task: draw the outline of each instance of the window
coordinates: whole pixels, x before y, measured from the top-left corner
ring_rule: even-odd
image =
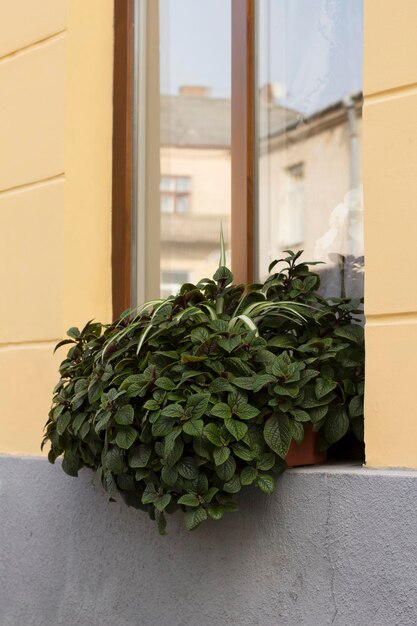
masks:
[[[282,215],[281,220],[282,224],[281,233],[281,244],[288,247],[293,246],[299,246],[303,243],[304,237],[304,164],[301,163],[287,168],[287,188],[288,186],[287,200],[282,207]]]
[[[162,176],[160,185],[161,211],[164,214],[187,214],[190,209],[191,187],[191,181],[190,177],[182,176]]]
[[[182,284],[189,282],[190,278],[190,272],[186,271],[178,270],[161,270],[161,297],[168,297],[171,295],[176,295],[178,292]]]
[[[362,52],[363,0],[189,0],[129,0],[116,6],[114,137],[114,173],[113,252],[115,313],[137,302],[164,294],[168,285],[178,284],[164,272],[187,272],[191,282],[212,274],[217,265],[220,228],[222,224],[236,282],[257,280],[265,277],[269,263],[291,247],[305,249],[305,259],[326,261],[322,276],[323,290],[329,295],[363,295],[363,217],[361,183]]]

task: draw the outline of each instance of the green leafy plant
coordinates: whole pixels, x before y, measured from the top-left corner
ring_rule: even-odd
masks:
[[[202,279],[197,285],[184,284],[176,296],[143,304],[108,326],[90,320],[82,330],[70,328],[68,338],[57,345],[70,345],[68,355],[62,363],[43,442],[50,442],[49,459],[52,463],[63,454],[62,469],[74,477],[83,466],[96,471],[111,500],[121,496],[128,505],[147,511],[158,523],[161,534],[165,532],[166,514],[182,509],[187,529],[193,529],[208,518],[220,520],[225,512],[236,511],[235,494],[250,484],[271,495],[277,477],[286,467],[285,460],[292,440],[301,442],[307,425],[320,432],[319,445],[323,450],[352,430],[360,440],[363,434],[364,351],[360,301],[322,298],[318,293],[320,278],[307,263],[299,261],[300,254],[289,251],[287,257],[270,265],[271,274],[263,284],[232,285],[233,276],[223,261],[212,279]]]

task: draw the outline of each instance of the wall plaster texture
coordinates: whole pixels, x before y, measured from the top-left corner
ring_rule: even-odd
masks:
[[[119,503],[110,503],[91,472],[83,470],[77,480],[64,475],[58,463],[53,467],[43,458],[1,456],[0,465],[0,626],[262,626],[416,626],[417,618],[417,471],[375,470],[344,466],[291,469],[280,479],[276,493],[271,497],[249,490],[240,498],[241,512],[227,515],[220,523],[210,522],[191,533],[184,530],[179,516],[169,519],[167,537],[158,536],[155,524],[142,513]]]

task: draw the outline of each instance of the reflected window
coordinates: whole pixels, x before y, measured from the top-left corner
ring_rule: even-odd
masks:
[[[190,177],[182,176],[162,176],[161,179],[160,189],[161,205],[161,212],[165,214],[184,214],[188,213],[190,209],[191,189],[191,181]]]
[[[283,206],[282,217],[281,240],[282,245],[288,247],[300,246],[304,240],[304,164],[301,163],[287,168],[287,185],[288,189],[287,196],[287,201]]]
[[[189,282],[190,278],[190,271],[173,270],[161,270],[161,297],[165,298],[177,294],[182,284]]]

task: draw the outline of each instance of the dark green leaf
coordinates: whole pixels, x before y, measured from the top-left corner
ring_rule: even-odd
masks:
[[[118,430],[116,436],[116,442],[119,447],[123,449],[129,449],[133,444],[137,436],[137,432],[134,428],[130,427],[126,427]]]
[[[154,501],[154,505],[156,509],[160,512],[161,512],[167,507],[170,502],[172,497],[171,494],[167,493],[159,497]]]
[[[165,466],[163,466],[161,472],[161,477],[164,482],[170,487],[174,486],[177,481],[178,477],[178,473],[176,469],[171,467]]]
[[[263,454],[262,454],[258,462],[257,463],[257,468],[261,470],[267,471],[273,468],[275,464],[275,457],[273,453],[265,453]]]
[[[169,391],[174,389],[176,385],[175,384],[170,378],[166,377],[163,377],[156,379],[155,384],[158,388]]]
[[[224,463],[228,458],[230,454],[230,449],[226,446],[222,446],[222,447],[214,449],[213,454],[215,465],[220,465]]]
[[[184,444],[181,438],[177,438],[175,442],[174,446],[171,452],[165,456],[165,462],[168,467],[173,467],[181,457],[184,449]]]
[[[155,437],[162,437],[168,435],[173,429],[175,425],[174,420],[169,417],[165,416],[161,413],[156,422],[152,424],[152,435]]]
[[[257,408],[248,404],[242,403],[241,403],[237,408],[235,412],[241,419],[246,420],[252,419],[258,416],[260,412]]]
[[[318,377],[315,382],[315,392],[317,400],[322,398],[336,388],[337,384],[336,382],[329,379]]]
[[[233,452],[235,455],[243,460],[251,462],[255,457],[255,453],[251,450],[241,443],[234,443],[232,446]]]
[[[128,465],[133,468],[141,468],[146,467],[150,458],[152,451],[151,447],[145,443],[130,449],[128,456]]]
[[[59,415],[57,422],[57,426],[56,428],[59,435],[63,435],[63,434],[67,428],[67,427],[71,420],[71,413],[67,411]]]
[[[152,504],[157,500],[158,496],[158,495],[155,488],[155,486],[151,483],[146,486],[146,487],[142,496],[142,503],[145,504]]]
[[[273,493],[275,486],[275,482],[273,478],[271,476],[267,475],[259,475],[256,481],[256,484],[260,490],[269,495]]]
[[[158,530],[159,534],[162,536],[166,534],[166,528],[167,524],[166,517],[164,513],[157,510],[155,512],[155,521],[157,522]]]
[[[241,345],[242,341],[241,337],[239,336],[233,336],[231,337],[222,339],[218,341],[218,345],[224,350],[228,353],[230,353],[234,351],[237,347]]]
[[[146,401],[143,406],[144,409],[153,411],[158,410],[159,410],[160,406],[154,399],[149,399],[151,400]]]
[[[232,379],[233,384],[241,388],[254,391],[256,393],[260,391],[263,387],[270,383],[275,381],[275,379],[272,375],[268,374],[258,374],[253,376],[247,377],[237,377]]]
[[[67,475],[74,477],[78,476],[78,471],[80,468],[80,461],[78,457],[70,450],[65,450],[62,464],[62,468]]]
[[[349,427],[349,420],[346,411],[343,407],[338,407],[338,408],[330,410],[327,415],[324,424],[324,435],[329,443],[334,443],[342,438],[346,433]]]
[[[185,494],[179,498],[177,502],[180,504],[191,507],[197,507],[201,504],[198,498],[195,494]]]
[[[161,415],[165,417],[176,418],[182,418],[185,414],[185,412],[183,406],[179,404],[169,404],[162,410]]]
[[[191,509],[184,514],[185,525],[188,530],[192,530],[198,527],[201,523],[207,519],[207,511],[202,507],[198,507],[200,508]]]
[[[364,335],[364,331],[362,326],[358,324],[352,324],[344,326],[335,329],[334,333],[338,336],[349,340],[357,344],[359,344],[363,342]]]
[[[185,457],[179,461],[177,465],[177,469],[180,475],[184,478],[191,480],[195,479],[198,475],[198,471],[195,463],[195,459],[190,457]]]
[[[227,429],[230,433],[235,439],[237,441],[241,440],[245,435],[247,433],[248,429],[247,425],[237,420],[231,419],[226,419],[224,423]]]
[[[89,422],[85,422],[81,427],[79,431],[79,436],[84,440],[87,436],[89,434],[91,425],[90,424]]]
[[[213,504],[208,507],[208,514],[213,520],[218,521],[223,518],[224,512],[224,507],[220,505],[213,505]]]
[[[301,443],[304,437],[304,430],[303,423],[296,421],[290,420],[289,423],[291,434],[293,438],[297,443]]]
[[[164,455],[166,456],[170,454],[174,448],[176,439],[180,434],[182,431],[181,426],[176,426],[178,427],[175,427],[166,435],[164,443]]]
[[[184,432],[189,435],[195,437],[201,437],[204,432],[204,424],[203,420],[199,419],[193,419],[184,423],[182,428]]]
[[[256,478],[258,473],[256,469],[254,467],[248,466],[242,470],[242,471],[240,475],[240,481],[242,485],[249,485],[253,483]]]
[[[234,475],[232,478],[223,485],[223,491],[227,493],[236,493],[240,491],[241,489],[241,484],[238,475]]]
[[[187,401],[186,410],[187,414],[193,419],[199,419],[203,416],[207,409],[210,398],[210,394],[206,393],[197,393],[189,397]]]
[[[100,416],[95,426],[95,429],[96,433],[100,433],[103,429],[106,429],[109,425],[112,419],[112,416],[111,411],[105,411],[102,413],[97,414]]]
[[[75,339],[78,339],[80,336],[80,332],[78,328],[76,327],[72,327],[67,330],[67,335]]]
[[[274,415],[267,420],[264,429],[264,434],[265,440],[271,450],[275,452],[279,456],[284,459],[288,452],[291,441],[291,434],[289,426],[289,420],[285,415],[279,416]]]
[[[310,409],[309,412],[310,419],[313,424],[317,423],[318,422],[324,418],[327,413],[328,409],[328,405],[324,405],[324,406],[315,407]]]
[[[122,474],[125,470],[124,456],[123,451],[115,447],[111,447],[105,455],[103,461],[103,466],[111,472],[116,475]]]
[[[274,337],[268,341],[268,347],[276,347],[286,349],[290,349],[294,347],[295,341],[294,337],[284,334],[286,335],[278,335]]]
[[[310,420],[310,415],[305,411],[301,409],[295,408],[289,411],[292,416],[294,417],[297,422],[309,422]]]
[[[349,413],[352,418],[359,417],[363,415],[363,396],[356,395],[350,402],[349,405]]]
[[[134,410],[132,406],[127,404],[120,407],[117,411],[114,418],[117,424],[124,425],[128,425],[132,424],[134,417]]]
[[[138,481],[142,480],[148,476],[149,476],[150,472],[150,470],[146,468],[141,468],[143,469],[138,469],[135,473],[135,480]]]
[[[232,413],[230,407],[226,404],[221,402],[214,405],[211,410],[211,414],[222,419],[227,419],[231,418]]]
[[[233,389],[232,385],[228,381],[223,378],[217,378],[210,384],[209,389],[211,394],[215,394],[219,393],[232,391]]]
[[[76,434],[79,429],[84,422],[87,418],[87,413],[79,413],[74,419],[72,423],[72,429],[75,434]]]
[[[236,469],[236,463],[232,455],[228,459],[223,464],[216,467],[216,473],[219,478],[224,481],[230,480],[234,474]]]
[[[101,395],[103,391],[104,387],[103,383],[101,381],[97,381],[92,384],[89,388],[88,393],[88,399],[90,404],[93,404],[100,399]]]

